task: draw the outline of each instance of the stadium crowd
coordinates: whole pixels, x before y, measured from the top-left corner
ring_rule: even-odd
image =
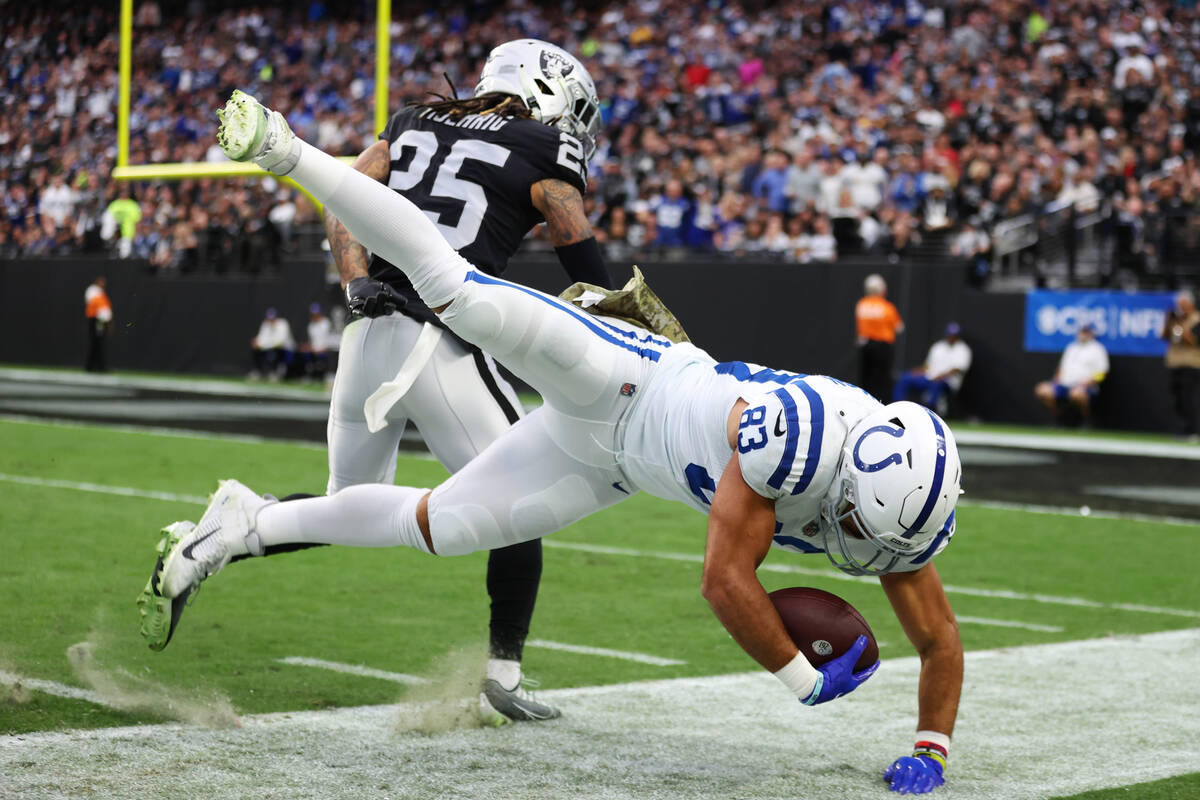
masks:
[[[901,258],[926,242],[985,271],[995,223],[1059,203],[1109,212],[1128,257],[1153,258],[1162,219],[1191,217],[1200,203],[1200,169],[1193,154],[1200,142],[1200,22],[1194,2],[1063,0],[948,3],[874,0],[688,3],[683,0],[651,0],[603,7],[482,1],[465,4],[407,4],[392,24],[391,107],[471,88],[490,46],[525,35],[554,41],[582,58],[596,80],[607,127],[591,167],[588,210],[611,259],[657,250],[668,257],[694,250],[769,256],[799,262],[836,260],[839,254],[864,250]],[[118,44],[115,6],[19,5],[0,2],[6,16],[0,123],[0,256],[110,250],[118,255],[145,257],[159,269],[268,268],[299,226],[319,220],[305,199],[272,180],[192,180],[125,185],[108,178],[117,156]],[[135,14],[130,164],[223,160],[213,140],[214,110],[234,87],[246,88],[287,113],[294,130],[327,151],[353,156],[373,141],[373,4],[363,4],[352,17],[336,16],[319,1],[293,8],[207,8],[203,0],[182,4],[138,1]]]

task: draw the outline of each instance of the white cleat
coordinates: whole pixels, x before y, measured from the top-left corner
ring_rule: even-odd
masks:
[[[260,496],[235,480],[221,481],[198,524],[174,545],[163,561],[159,591],[163,597],[172,598],[195,590],[204,579],[218,572],[235,556],[261,552],[255,534],[255,520],[260,509],[277,500]]]
[[[217,133],[217,140],[224,153],[233,161],[252,161],[264,169],[278,175],[287,175],[295,166],[300,156],[300,140],[296,138],[285,119],[279,112],[270,110],[263,106],[252,96],[236,89],[224,107],[216,112],[220,123]]]

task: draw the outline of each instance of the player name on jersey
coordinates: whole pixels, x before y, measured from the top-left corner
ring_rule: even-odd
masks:
[[[447,114],[438,114],[426,108],[419,116],[428,121],[466,129],[493,131],[500,131],[512,118],[495,115],[484,116],[480,115],[469,115],[456,119]]]

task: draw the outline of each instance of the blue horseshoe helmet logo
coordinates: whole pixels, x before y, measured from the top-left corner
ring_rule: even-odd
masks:
[[[895,438],[902,438],[904,434],[904,429],[885,425],[877,425],[864,432],[857,441],[852,453],[855,466],[862,472],[871,473],[881,470],[892,464],[901,464],[903,460],[901,453],[896,452],[873,464],[866,464],[860,457],[859,452],[865,440],[872,434],[878,432],[886,433]]]

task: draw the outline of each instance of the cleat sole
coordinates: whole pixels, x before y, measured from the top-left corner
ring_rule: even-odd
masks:
[[[248,161],[255,155],[261,145],[266,132],[266,121],[264,109],[254,98],[240,90],[235,90],[224,107],[216,112],[220,123],[217,133],[218,144],[229,158],[236,161]]]
[[[166,556],[191,528],[182,529],[181,523],[175,523],[164,529],[156,547],[157,561],[151,576],[137,599],[140,621],[140,633],[148,642],[150,649],[160,651],[166,647],[170,640],[189,597],[194,593],[192,589],[174,598],[167,598],[161,594],[161,576]]]

